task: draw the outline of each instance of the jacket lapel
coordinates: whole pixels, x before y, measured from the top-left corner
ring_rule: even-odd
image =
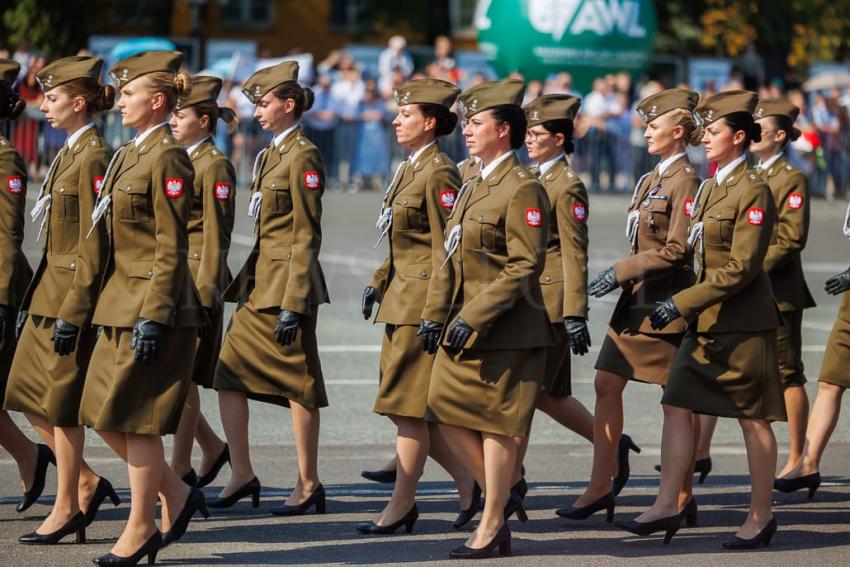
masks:
[[[514,167],[518,164],[516,154],[512,154],[497,166],[494,171],[489,174],[487,178],[482,180],[474,189],[465,205],[464,211],[475,203],[483,199],[490,194],[490,187],[498,185],[506,174]]]
[[[710,207],[727,196],[729,188],[736,185],[748,167],[746,160],[744,160],[727,175],[723,182],[712,190],[707,203],[706,208]]]

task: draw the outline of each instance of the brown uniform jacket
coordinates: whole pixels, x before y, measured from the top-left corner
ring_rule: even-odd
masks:
[[[235,171],[233,165],[215,146],[209,138],[194,149],[190,156],[194,170],[194,192],[188,224],[189,252],[189,268],[199,293],[202,305],[210,310],[220,307],[222,293],[232,280],[227,262],[235,216]]]
[[[807,179],[801,171],[789,164],[786,158],[782,155],[767,170],[759,171],[772,191],[777,206],[777,221],[775,225],[768,250],[764,260],[764,269],[767,273],[772,284],[774,295],[781,311],[796,311],[815,306],[815,302],[806,284],[802,265],[801,254],[806,245],[810,222],[810,202]]]
[[[435,143],[423,150],[413,163],[407,164],[383,201],[383,208],[391,207],[393,211],[392,224],[389,233],[389,255],[373,276],[369,285],[378,290],[381,303],[375,321],[395,325],[418,325],[422,319],[443,323],[448,315],[451,290],[450,269],[440,269],[446,257],[443,237],[447,218],[457,197],[460,181],[456,166]]]
[[[89,322],[94,311],[101,283],[106,257],[107,236],[103,223],[90,232],[92,221],[91,216],[109,159],[109,151],[95,128],[83,132],[72,148],[64,149],[49,179],[45,180],[44,195],[52,195],[45,232],[41,237],[44,244],[44,253],[27,293],[23,308],[35,315],[62,319],[78,327],[82,327]]]
[[[628,328],[645,333],[675,334],[685,332],[686,322],[680,318],[660,331],[651,329],[649,318],[657,303],[694,284],[694,275],[691,267],[692,255],[687,244],[689,220],[692,213],[699,180],[687,157],[683,156],[668,166],[663,175],[659,176],[656,169],[641,180],[628,212],[640,211],[636,241],[630,256],[615,262],[613,267],[618,281],[624,289],[612,315],[611,322],[628,321]],[[649,197],[655,191],[654,198]]]
[[[589,202],[585,186],[563,158],[554,164],[539,179],[548,195],[550,203],[550,227],[546,252],[545,266],[540,281],[545,304],[550,321],[554,324],[560,324],[568,315],[587,319],[588,310],[587,289],[588,230]]]
[[[324,276],[320,263],[322,198],[325,185],[323,162],[318,150],[303,134],[299,127],[290,132],[278,147],[271,143],[258,164],[258,173],[252,185],[251,194],[262,191],[262,203],[257,228],[257,241],[248,260],[225,292],[225,300],[242,302],[249,300],[255,309],[284,309],[306,315],[312,314],[316,305],[330,302]]]
[[[498,165],[486,179],[473,181],[464,190],[447,222],[447,234],[457,225],[462,225],[462,236],[458,250],[452,255],[453,271],[453,305],[449,321],[459,316],[476,331],[466,346],[470,348],[493,349],[521,349],[554,345],[555,338],[545,310],[539,279],[543,269],[550,222],[548,198],[545,191],[533,175],[512,155]]]
[[[756,172],[744,161],[731,172],[718,187],[714,178],[707,181],[700,191],[691,224],[703,222],[703,255],[696,244],[695,254],[697,267],[696,284],[674,295],[673,302],[686,320],[690,322],[696,320],[696,331],[702,333],[734,333],[759,332],[777,328],[780,322],[780,317],[767,276],[763,269],[763,261],[768,248],[776,217],[775,201],[768,186]]]
[[[24,215],[26,203],[27,179],[26,167],[21,157],[8,140],[0,134],[0,304],[16,309],[21,305],[27,286],[32,276],[32,271],[22,251],[22,245],[24,233]]]
[[[173,137],[167,124],[156,127],[137,147],[134,139],[120,150],[104,183],[101,195],[111,195],[110,214],[104,219],[109,236],[109,252],[104,284],[94,313],[93,325],[132,328],[140,317],[173,327],[198,327],[204,323],[197,291],[192,281],[188,265],[188,235],[187,224],[192,201],[194,173],[189,157]]]

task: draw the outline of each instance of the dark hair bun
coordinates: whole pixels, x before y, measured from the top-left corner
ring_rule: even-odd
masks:
[[[114,87],[111,85],[102,85],[98,90],[94,105],[94,109],[96,112],[100,112],[108,110],[114,106],[116,93]]]
[[[309,111],[312,107],[316,98],[312,89],[308,87],[303,87],[304,99],[303,112]]]
[[[798,128],[794,127],[795,128],[792,128],[790,132],[789,137],[792,142],[797,140],[798,139],[799,139],[802,134],[802,133]]]
[[[17,96],[17,94],[14,94],[12,99],[11,106],[8,118],[11,120],[16,120],[24,111],[26,107],[26,104],[24,100]]]
[[[761,137],[762,132],[761,125],[755,122],[753,122],[749,135],[750,140],[757,143],[761,142],[762,136]]]

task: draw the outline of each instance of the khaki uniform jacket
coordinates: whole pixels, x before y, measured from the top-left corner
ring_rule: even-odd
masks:
[[[232,279],[227,262],[235,216],[235,169],[228,159],[216,148],[210,138],[196,147],[190,156],[195,173],[194,192],[188,225],[189,251],[189,268],[199,293],[202,305],[209,309],[216,309],[222,304],[221,295]]]
[[[446,257],[443,237],[447,219],[457,197],[460,181],[456,166],[435,143],[423,150],[414,162],[405,165],[383,202],[383,208],[392,207],[392,223],[389,234],[389,255],[373,276],[369,285],[378,290],[381,303],[376,318],[377,322],[398,325],[418,325],[422,319],[443,323],[448,316],[451,291],[451,269],[440,269]]]
[[[204,324],[197,291],[192,281],[188,266],[188,235],[187,224],[192,203],[194,172],[188,155],[173,137],[167,124],[155,128],[138,146],[132,140],[120,150],[103,185],[102,196],[111,195],[110,213],[104,218],[109,237],[109,254],[104,284],[95,310],[93,325],[132,328],[140,317],[171,327],[198,327]]]
[[[649,318],[658,301],[662,301],[693,284],[692,254],[687,244],[688,229],[696,194],[700,181],[686,156],[671,164],[660,177],[656,170],[643,178],[639,185],[634,201],[628,211],[640,211],[635,245],[630,256],[615,262],[613,266],[617,280],[624,289],[611,318],[612,324],[619,320],[628,321],[628,328],[642,333],[665,334],[684,333],[687,324],[681,317],[660,331],[652,329]],[[654,199],[649,194],[656,190]]]
[[[4,136],[0,135],[0,255],[0,305],[18,309],[22,303],[27,286],[32,276],[32,271],[22,251],[22,245],[24,234],[24,215],[26,204],[27,179],[26,167],[21,157],[11,144]]]
[[[457,224],[462,226],[461,243],[451,259],[454,267],[452,302],[453,306],[446,329],[451,328],[451,321],[459,316],[475,330],[466,347],[484,349],[522,349],[547,346],[555,343],[555,337],[546,313],[539,282],[545,261],[546,244],[550,229],[549,200],[545,191],[533,175],[512,155],[498,165],[484,180],[476,179],[465,188],[447,222],[447,235]]]
[[[242,302],[249,300],[255,309],[284,309],[306,315],[312,314],[316,305],[330,302],[323,272],[320,264],[322,197],[325,185],[323,162],[318,149],[305,137],[299,127],[288,134],[278,147],[271,144],[260,159],[258,171],[251,188],[251,194],[262,191],[262,203],[257,228],[258,238],[250,257],[225,292],[225,300]]]
[[[737,333],[760,332],[778,328],[780,317],[763,264],[776,219],[775,201],[767,184],[745,161],[737,167],[718,186],[714,178],[708,180],[700,191],[691,223],[704,222],[703,245],[704,253],[700,253],[698,241],[695,255],[697,268],[696,285],[673,295],[673,302],[687,322],[696,321],[696,331],[702,333]]]
[[[80,135],[73,148],[67,149],[56,165],[50,179],[45,181],[45,195],[52,195],[45,232],[41,237],[44,243],[44,253],[27,293],[22,309],[28,310],[29,314],[62,319],[80,328],[90,321],[96,305],[106,261],[107,241],[105,225],[101,223],[93,231],[91,217],[97,196],[101,188],[110,153],[94,127]]]
[[[586,188],[564,158],[553,164],[547,172],[539,178],[549,197],[551,215],[545,265],[540,281],[545,304],[550,321],[554,324],[560,324],[564,318],[572,316],[587,319],[588,311],[587,286],[587,268],[589,235],[588,230],[589,202]]]
[[[816,306],[814,300],[806,284],[802,265],[801,254],[806,245],[810,222],[810,202],[807,179],[799,169],[793,167],[783,155],[775,161],[768,169],[760,172],[772,191],[777,206],[777,219],[766,256],[764,260],[764,269],[767,273],[772,284],[774,295],[781,311],[797,311]]]

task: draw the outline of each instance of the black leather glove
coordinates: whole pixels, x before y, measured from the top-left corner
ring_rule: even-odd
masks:
[[[464,346],[474,331],[462,318],[458,317],[449,330],[448,339],[450,346],[454,349],[458,350],[464,347]]]
[[[365,320],[369,320],[371,318],[373,309],[377,296],[377,290],[371,286],[367,286],[363,291],[361,303],[361,311]]]
[[[825,290],[832,295],[837,295],[850,290],[850,268],[847,270],[833,276],[826,281]]]
[[[650,323],[652,328],[656,330],[661,330],[667,326],[681,315],[672,300],[672,298],[669,298],[662,302],[657,302],[657,306],[654,311],[650,314]]]
[[[587,321],[584,318],[575,316],[570,316],[564,319],[564,323],[568,338],[570,348],[573,354],[582,356],[588,353],[591,342]]]
[[[212,338],[212,330],[214,314],[214,310],[212,308],[202,307],[202,311],[204,322],[202,326],[198,330],[198,336],[204,344]]]
[[[80,328],[61,319],[57,319],[54,324],[54,331],[51,339],[54,344],[54,350],[61,356],[65,356],[70,354],[74,351],[79,334]]]
[[[435,354],[437,350],[440,337],[444,328],[444,324],[438,322],[426,320],[422,320],[416,335],[420,337],[423,343],[423,350],[428,352],[430,354]]]
[[[150,364],[158,357],[161,339],[165,332],[165,326],[161,324],[148,319],[140,318],[137,322],[133,329],[130,349],[135,351],[135,360],[144,364]]]
[[[12,338],[11,334],[15,328],[13,323],[16,314],[15,310],[5,305],[0,305],[0,344],[7,338]],[[16,332],[16,338],[18,335]]]
[[[613,267],[610,267],[599,273],[590,283],[588,287],[588,294],[598,298],[603,296],[618,288],[619,287]]]
[[[302,318],[301,314],[284,309],[279,312],[277,323],[275,327],[274,332],[277,342],[283,346],[287,346],[294,342],[297,334],[297,330]]]

